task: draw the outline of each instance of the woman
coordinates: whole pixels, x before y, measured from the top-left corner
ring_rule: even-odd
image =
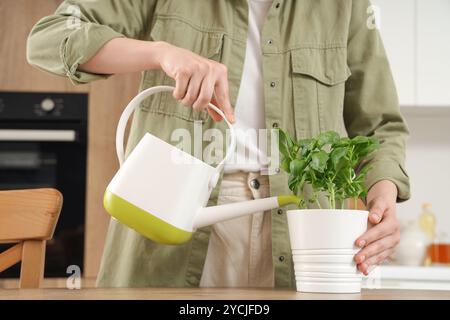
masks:
[[[315,135],[322,131],[333,130],[350,136],[367,135],[381,139],[381,147],[369,161],[373,168],[367,177],[369,217],[372,227],[355,242],[361,249],[355,257],[359,270],[367,275],[372,267],[389,257],[399,240],[396,202],[409,199],[409,181],[404,169],[404,149],[408,131],[399,111],[394,83],[378,31],[370,26],[369,0],[264,0],[182,1],[66,0],[54,14],[44,18],[33,28],[28,43],[28,59],[31,64],[53,73],[69,77],[76,84],[90,82],[113,74],[143,71],[142,89],[163,84],[176,86],[172,98],[167,94],[155,96],[144,102],[134,116],[128,147],[128,153],[147,131],[169,142],[173,130],[182,128],[192,131],[192,121],[201,119],[204,129],[213,128],[225,129],[217,114],[210,112],[214,122],[208,117],[205,108],[210,101],[219,106],[238,128],[256,130],[280,127],[301,138]],[[190,242],[182,246],[165,246],[154,243],[115,221],[111,221],[98,280],[98,286],[262,286],[293,287],[295,282],[284,210],[269,212],[258,212],[252,215],[198,230]],[[245,200],[288,192],[286,174],[263,175],[267,165],[259,156],[256,161],[236,161],[228,163],[223,178],[210,199],[210,204]],[[236,159],[244,158],[244,152],[263,154],[254,138],[246,145],[241,138],[244,148],[237,152]]]

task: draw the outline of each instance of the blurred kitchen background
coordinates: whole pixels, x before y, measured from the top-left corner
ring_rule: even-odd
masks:
[[[378,19],[378,24],[391,65],[392,70],[396,83],[402,112],[408,124],[411,134],[407,150],[406,167],[411,180],[412,196],[410,200],[398,206],[398,215],[402,224],[402,239],[392,265],[410,265],[404,268],[392,267],[382,267],[371,275],[371,284],[380,285],[379,276],[384,287],[449,288],[450,278],[450,231],[450,211],[448,203],[450,188],[450,80],[448,76],[450,69],[450,0],[371,0],[374,6],[372,10]],[[420,265],[432,266],[432,268],[419,268]]]
[[[79,264],[83,273],[83,287],[93,285],[98,269],[109,219],[102,206],[103,191],[117,168],[114,147],[115,128],[122,109],[138,91],[139,74],[112,77],[108,80],[77,87],[72,86],[68,80],[43,73],[29,66],[25,59],[26,38],[33,24],[42,17],[53,12],[61,0],[0,0],[0,133],[0,185],[0,189],[30,186],[54,186],[64,190],[65,201],[55,238],[47,247],[46,286],[65,286],[65,269],[68,264]],[[403,238],[395,260],[375,272],[367,281],[367,287],[450,288],[450,193],[450,0],[373,0],[374,8],[369,8],[368,15],[375,13],[391,64],[399,95],[402,111],[408,123],[411,133],[407,154],[407,169],[411,179],[412,199],[399,205],[399,216],[402,222]],[[43,136],[41,141],[29,141],[29,130],[52,130],[54,134]],[[14,286],[15,282],[7,279],[15,274],[0,275],[0,288]],[[82,155],[77,159],[65,156],[72,152]],[[11,129],[24,129],[11,135]],[[70,177],[63,173],[72,170]],[[78,195],[71,199],[68,194]]]
[[[26,39],[32,27],[39,19],[55,11],[61,0],[0,0],[0,174],[0,189],[10,189],[28,186],[55,187],[63,191],[64,202],[54,239],[47,244],[44,286],[66,286],[66,268],[70,265],[80,266],[83,276],[83,287],[93,286],[98,269],[109,219],[102,205],[103,194],[107,184],[118,168],[114,147],[116,125],[123,108],[137,93],[141,74],[114,76],[110,80],[75,87],[66,79],[44,73],[29,66],[26,60]],[[18,274],[19,265],[0,274],[0,287],[16,287],[18,282],[8,279]],[[29,135],[34,136],[43,129],[46,133],[34,139]],[[0,244],[0,252],[6,247]],[[9,132],[14,128],[20,131]]]

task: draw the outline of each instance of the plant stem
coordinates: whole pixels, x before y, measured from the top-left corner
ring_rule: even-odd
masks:
[[[308,209],[307,205],[304,199],[301,199],[300,205],[302,209]]]
[[[315,198],[315,202],[320,210],[321,209],[322,209],[321,205],[319,201],[318,197]]]
[[[329,193],[329,197],[330,209],[335,209],[335,192],[334,188],[330,188]]]
[[[354,209],[356,210],[358,206],[358,197],[354,197]]]

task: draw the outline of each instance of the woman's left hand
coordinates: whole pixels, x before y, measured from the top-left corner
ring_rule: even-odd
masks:
[[[373,185],[370,189],[367,196],[367,207],[369,211],[369,229],[356,240],[355,244],[362,249],[355,255],[355,259],[358,269],[367,276],[374,266],[380,264],[394,253],[394,247],[400,242],[400,236],[399,223],[396,216],[396,210],[397,188],[395,184],[388,180],[382,180]]]

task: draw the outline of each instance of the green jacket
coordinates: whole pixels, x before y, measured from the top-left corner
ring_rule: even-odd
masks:
[[[350,136],[361,135],[374,135],[382,141],[381,147],[369,160],[374,169],[368,174],[366,182],[368,187],[383,179],[388,179],[397,184],[399,201],[409,199],[409,181],[404,169],[404,152],[408,129],[399,111],[396,90],[379,32],[370,26],[371,18],[368,14],[369,0],[275,0],[270,10],[262,32],[262,44],[266,124],[268,128],[283,128],[300,139],[315,135],[323,131],[334,130]],[[106,76],[77,71],[78,65],[87,61],[108,41],[117,37],[127,37],[153,41],[165,41],[227,65],[229,72],[230,97],[233,105],[237,98],[246,50],[248,5],[245,0],[147,0],[67,0],[57,9],[56,13],[39,21],[33,29],[28,40],[28,59],[31,64],[55,74],[69,77],[75,84],[91,82]],[[154,243],[117,222],[111,221],[98,280],[98,286],[137,287],[155,286],[180,287],[199,285],[209,239],[209,227],[198,230],[190,242],[181,246],[167,246]],[[179,104],[167,93],[148,98],[135,114],[127,149],[128,154],[147,131],[169,142],[172,131],[177,128],[192,130],[194,120],[201,120],[204,130],[214,127],[224,130],[224,123],[214,123],[205,112],[196,112]],[[285,211],[273,210],[272,215],[273,261],[276,287],[291,287],[295,286]],[[160,71],[147,71],[143,73],[141,89],[162,84],[173,85],[174,81]],[[280,173],[270,176],[271,195],[287,193],[287,175]],[[209,203],[214,205],[218,193],[216,187]]]

